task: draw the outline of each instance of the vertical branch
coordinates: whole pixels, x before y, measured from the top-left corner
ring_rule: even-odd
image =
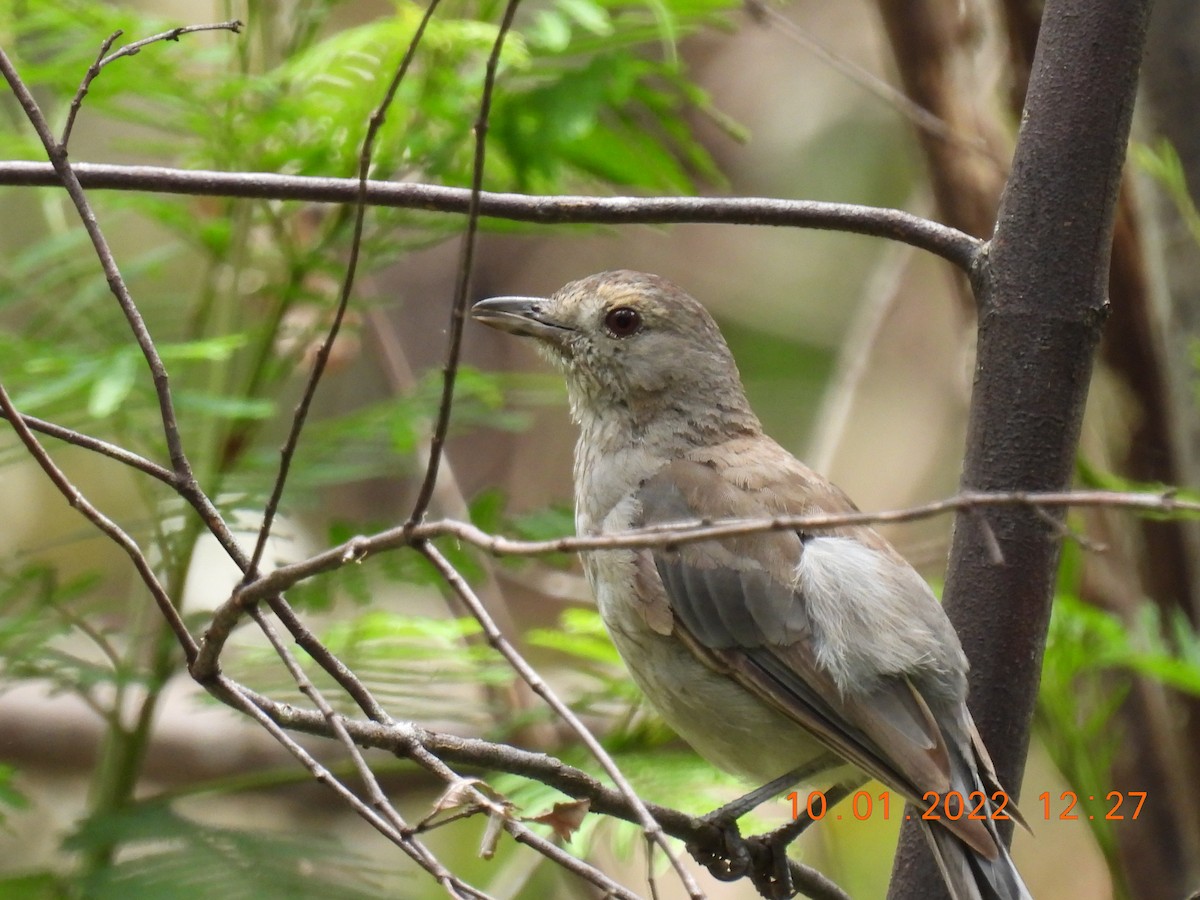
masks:
[[[503,16],[487,62],[478,117],[475,124],[475,145],[467,224],[460,255],[450,321],[446,361],[443,371],[443,387],[438,413],[430,443],[430,453],[425,475],[407,523],[409,527],[416,526],[424,516],[432,499],[447,435],[459,360],[475,249],[486,155],[486,139],[497,71],[504,42],[513,22],[520,0],[507,0]]]
[[[1004,192],[993,240],[972,276],[980,307],[978,355],[962,483],[963,490],[1058,490],[1069,484],[1094,357],[1107,307],[1106,288],[1115,208],[1151,0],[1048,0],[1011,175]],[[1041,516],[1016,508],[988,512],[987,527],[965,515],[957,521],[946,586],[946,606],[972,662],[970,703],[1001,780],[1016,794],[1023,772],[1059,549],[1058,537]],[[904,827],[890,897],[944,897],[944,886],[914,822]],[[986,536],[989,529],[1001,547],[1004,564],[989,559]]]
[[[312,401],[339,332],[352,294],[360,253],[366,213],[368,177],[376,139],[398,90],[411,65],[426,28],[438,6],[439,0],[431,0],[415,31],[382,99],[370,118],[359,157],[358,182],[353,231],[346,271],[334,316],[328,331],[318,350],[301,399],[295,411],[289,433],[281,449],[279,470],[264,512],[263,520],[245,577],[248,582],[256,577],[286,483],[290,468]]]
[[[1200,426],[1193,388],[1192,341],[1197,330],[1186,321],[1198,308],[1196,242],[1183,230],[1182,255],[1170,240],[1158,247],[1154,205],[1139,203],[1137,172],[1127,171],[1117,209],[1109,287],[1113,311],[1101,349],[1101,361],[1119,380],[1137,406],[1106,430],[1120,429],[1121,453],[1108,464],[1122,476],[1144,483],[1194,484],[1200,481],[1200,446],[1188,438]],[[1130,893],[1142,899],[1182,897],[1200,874],[1200,789],[1194,749],[1200,741],[1200,700],[1179,694],[1150,676],[1136,676],[1130,693],[1109,723],[1127,735],[1113,760],[1108,787],[1118,790],[1143,789],[1164,799],[1143,812],[1138,827],[1116,831],[1120,857],[1108,860]],[[1104,558],[1086,557],[1079,590],[1085,601],[1118,614],[1130,629],[1139,627],[1146,599],[1156,602],[1169,622],[1181,609],[1195,626],[1200,620],[1200,523],[1147,517],[1131,520],[1100,509],[1088,514],[1087,530],[1111,548]],[[1198,71],[1196,38],[1200,7],[1190,0],[1158,0],[1148,31],[1142,91],[1150,130],[1165,135],[1182,154],[1196,145],[1194,117],[1186,112],[1195,103]],[[1021,107],[1037,39],[1040,9],[1018,0],[1006,0],[1000,4],[1013,57],[1015,110]],[[1157,258],[1165,268],[1166,285],[1151,274]]]

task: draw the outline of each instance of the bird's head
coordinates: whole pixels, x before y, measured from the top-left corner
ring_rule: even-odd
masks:
[[[667,280],[654,275],[622,270],[602,273],[569,283],[549,298],[501,297],[480,301],[472,309],[472,317],[490,327],[534,338],[542,352],[565,373],[575,417],[620,415],[638,427],[664,415],[707,420],[713,412],[724,412],[731,425],[753,415],[749,410],[733,358],[714,320],[698,302]]]

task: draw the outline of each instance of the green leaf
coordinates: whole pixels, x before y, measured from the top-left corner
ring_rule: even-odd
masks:
[[[0,895],[8,900],[62,900],[70,896],[70,892],[59,877],[50,871],[39,871],[8,877],[0,877]]]
[[[275,412],[275,402],[265,398],[247,398],[204,394],[191,390],[179,389],[173,393],[179,409],[199,413],[220,419],[239,420],[261,420],[271,418]]]
[[[472,501],[470,505],[470,521],[481,529],[490,533],[497,533],[503,528],[506,497],[503,491],[498,488],[490,488],[479,493]]]
[[[115,865],[95,872],[83,885],[83,894],[92,900],[114,900],[135,897],[139,900],[177,900],[181,897],[220,897],[226,900],[288,898],[371,900],[389,895],[369,882],[370,864],[354,852],[332,840],[282,829],[275,833],[208,826],[180,816],[168,805],[149,801],[86,819],[64,845],[66,849],[84,853],[91,849],[117,846],[126,851]]]
[[[125,352],[115,354],[110,363],[92,385],[87,407],[89,415],[98,419],[106,418],[118,409],[127,399],[136,382],[139,367],[140,357],[133,353]]]
[[[28,797],[16,787],[14,783],[17,773],[16,767],[0,762],[0,823],[4,822],[6,817],[3,807],[7,807],[11,810],[21,810],[29,808],[30,804]]]
[[[234,333],[201,340],[160,344],[157,348],[160,356],[165,362],[187,361],[224,362],[229,360],[235,353],[249,342],[249,336],[244,333]]]

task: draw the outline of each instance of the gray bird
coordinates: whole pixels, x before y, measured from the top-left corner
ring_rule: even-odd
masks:
[[[760,785],[786,776],[824,776],[847,792],[872,776],[924,809],[956,790],[979,815],[922,823],[954,900],[1030,897],[991,817],[1021,818],[1000,787],[966,705],[968,664],[956,634],[928,585],[883,537],[867,526],[853,526],[813,532],[779,531],[650,549],[593,551],[584,555],[584,568],[606,627],[637,684],[671,727],[712,764]],[[748,404],[734,359],[714,321],[696,300],[660,276],[617,270],[571,282],[548,299],[501,297],[477,302],[471,316],[483,324],[533,339],[565,376],[572,419],[581,427],[574,462],[576,525],[579,535],[602,535],[671,522],[848,512],[856,509],[847,496],[768,437]]]

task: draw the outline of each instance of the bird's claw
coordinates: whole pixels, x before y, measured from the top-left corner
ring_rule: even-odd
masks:
[[[742,838],[736,820],[717,819],[706,817],[702,828],[695,840],[687,844],[687,849],[691,856],[717,879],[723,881],[735,881],[746,875],[752,863],[752,856],[746,840]]]
[[[786,835],[777,831],[765,835],[753,836],[744,840],[750,858],[749,877],[761,896],[770,900],[787,900],[797,894],[792,880],[787,853],[787,848],[791,841]]]

